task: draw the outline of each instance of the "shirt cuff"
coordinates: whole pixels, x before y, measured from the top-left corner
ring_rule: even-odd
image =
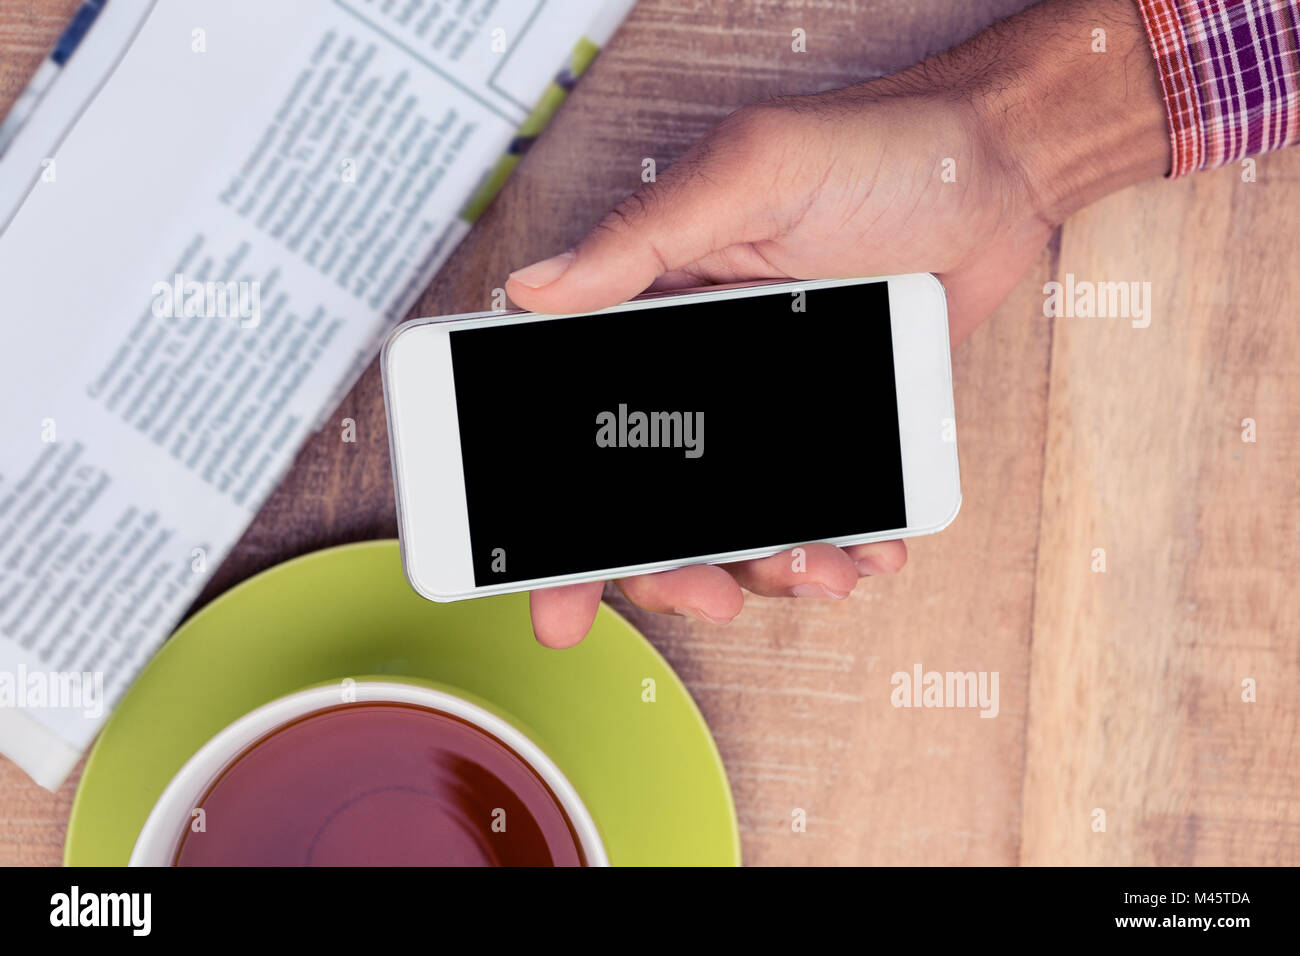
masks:
[[[1172,152],[1170,178],[1231,163],[1247,156],[1292,145],[1300,138],[1300,0],[1138,0],[1158,69],[1169,122]]]

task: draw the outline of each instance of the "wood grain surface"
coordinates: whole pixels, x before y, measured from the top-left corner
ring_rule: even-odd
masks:
[[[1300,782],[1297,769],[1300,601],[1293,583],[1300,560],[1300,314],[1300,202],[1300,151],[1260,158],[1258,183],[1243,183],[1236,168],[1120,192],[1069,221],[1006,302],[954,355],[964,498],[963,514],[943,535],[915,540],[905,573],[867,581],[843,604],[750,598],[741,616],[726,629],[640,612],[610,589],[606,596],[662,651],[690,687],[714,732],[733,787],[748,864],[1300,863]],[[642,0],[556,119],[420,301],[417,314],[482,310],[509,270],[565,248],[638,182],[643,156],[665,166],[730,109],[774,95],[832,88],[904,67],[1027,5],[1024,0],[827,0],[820,2]],[[396,534],[378,369],[372,365],[274,493],[195,607],[259,570],[319,547]],[[50,795],[0,757],[0,864],[58,864],[76,777]],[[75,0],[0,0],[0,108],[7,108],[77,5]],[[1126,320],[1043,318],[1043,283],[1072,273],[1083,279],[1151,281],[1156,307],[1150,328],[1134,329]],[[926,670],[999,672],[1000,708],[994,720],[961,709],[892,708],[890,674],[921,664]],[[340,442],[337,423],[348,416],[357,422],[357,443]],[[792,28],[807,30],[808,54],[790,52]],[[1258,441],[1242,442],[1242,419],[1257,421]],[[853,475],[859,450],[845,443],[845,476]],[[791,831],[793,809],[807,812],[807,832]],[[1245,679],[1256,681],[1257,702],[1242,702]],[[1105,549],[1106,571],[1095,571],[1095,549]]]

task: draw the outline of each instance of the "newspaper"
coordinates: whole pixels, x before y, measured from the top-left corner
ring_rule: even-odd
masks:
[[[313,432],[368,362],[386,331],[409,309],[517,159],[520,136],[534,133],[633,3],[627,0],[189,0],[184,3],[113,0],[103,8],[0,159],[0,694],[0,749],[46,788],[58,788],[133,678],[168,635]]]

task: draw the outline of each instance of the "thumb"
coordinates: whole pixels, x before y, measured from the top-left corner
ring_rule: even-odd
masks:
[[[587,312],[616,305],[645,290],[659,276],[687,265],[733,243],[761,237],[745,235],[747,221],[752,218],[742,197],[763,194],[743,185],[737,168],[716,168],[733,163],[719,158],[709,158],[710,150],[697,148],[666,172],[658,182],[646,184],[619,203],[573,249],[511,273],[505,288],[510,299],[524,309],[544,313]]]

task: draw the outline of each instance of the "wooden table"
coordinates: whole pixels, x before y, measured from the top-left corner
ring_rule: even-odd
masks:
[[[914,541],[905,574],[865,581],[843,605],[750,598],[741,617],[726,629],[643,613],[609,595],[682,674],[712,727],[733,785],[747,862],[757,864],[1300,864],[1300,591],[1294,586],[1300,552],[1300,149],[1260,159],[1257,183],[1243,183],[1237,168],[1125,190],[1069,220],[997,314],[954,354],[965,504],[958,522],[940,536]],[[563,249],[638,181],[643,156],[665,165],[733,107],[780,93],[830,88],[898,69],[1026,5],[1024,0],[842,0],[786,5],[768,0],[642,0],[545,135],[421,300],[419,314],[480,310],[511,268]],[[316,435],[199,601],[203,602],[259,570],[315,548],[396,533],[378,373],[373,364],[333,416],[357,421],[357,444],[340,443],[335,426]],[[49,795],[0,758],[0,864],[57,864],[76,777]],[[1043,319],[1043,283],[1065,277],[1151,280],[1158,309],[1147,330],[1109,319]],[[0,0],[0,107],[7,108],[77,5],[77,0]],[[917,665],[941,671],[998,671],[1001,712],[988,720],[969,710],[894,709],[890,674]],[[790,53],[792,28],[807,30],[808,54]],[[807,811],[807,832],[791,832],[792,809]],[[1242,419],[1255,419],[1258,441],[1242,442]],[[1256,681],[1257,701],[1242,701],[1244,679]],[[1092,571],[1096,548],[1105,549],[1106,572]]]

